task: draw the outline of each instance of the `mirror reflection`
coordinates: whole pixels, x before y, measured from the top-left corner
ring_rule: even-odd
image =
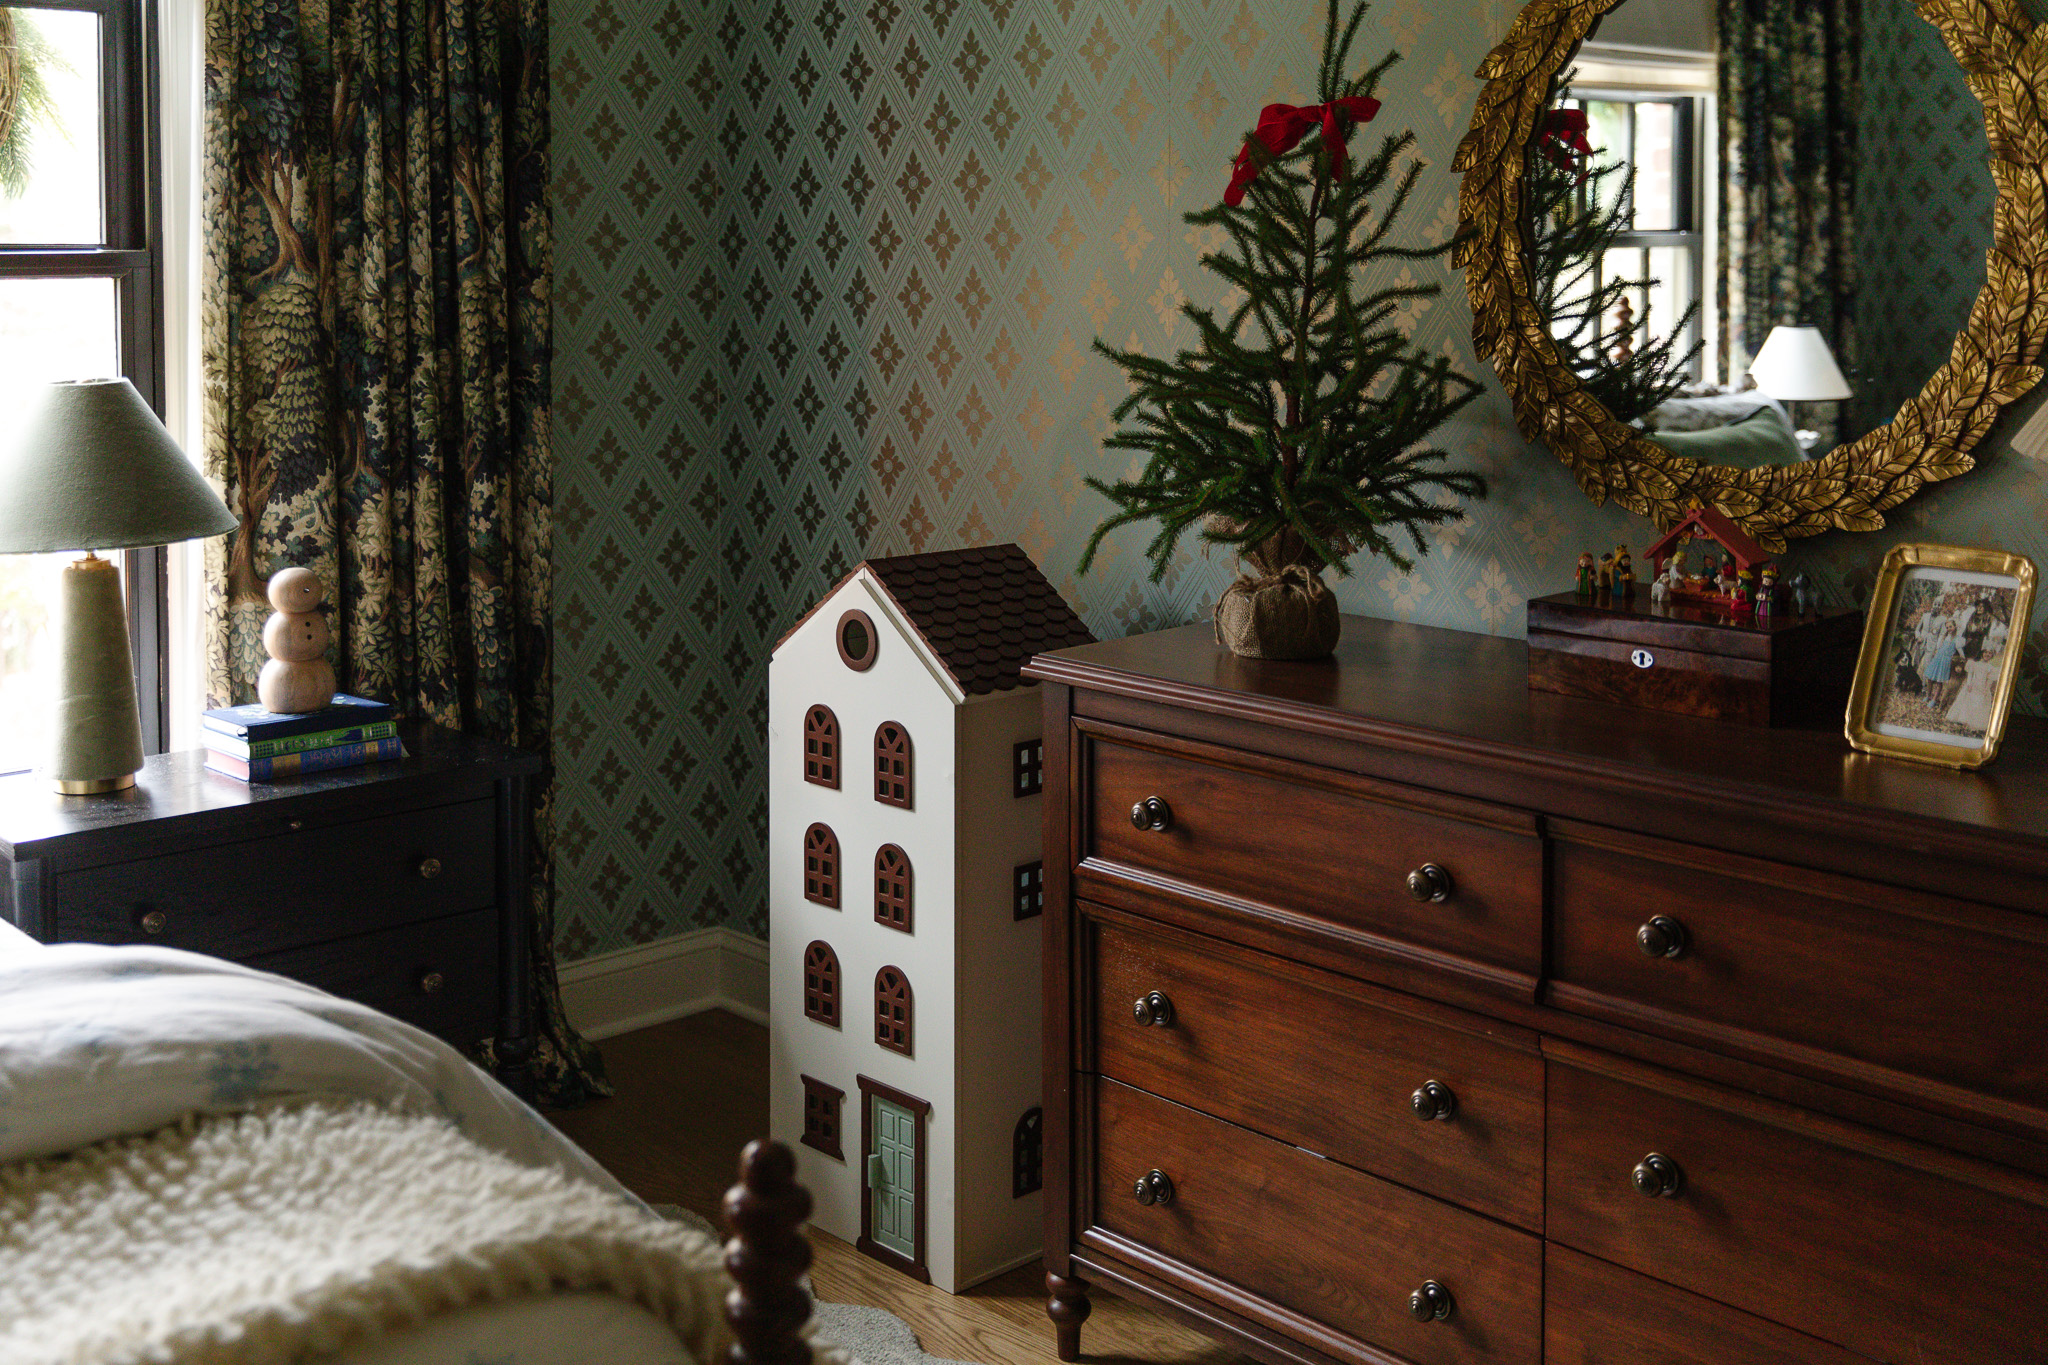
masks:
[[[1562,355],[1615,417],[1644,428],[1653,440],[1705,463],[1751,467],[1816,458],[1888,422],[1945,360],[1983,282],[1995,197],[1981,108],[1937,30],[1906,0],[1628,0],[1600,20],[1538,128],[1528,190],[1531,285]]]

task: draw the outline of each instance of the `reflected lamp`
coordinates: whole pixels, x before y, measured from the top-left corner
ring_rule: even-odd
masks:
[[[1778,401],[1841,401],[1854,394],[1818,328],[1810,325],[1781,325],[1773,327],[1749,368],[1758,390]]]
[[[93,552],[157,546],[232,531],[239,522],[195,469],[133,385],[126,378],[59,382],[42,389],[18,416],[0,426],[0,553],[85,552],[61,576],[55,728],[48,771],[58,790],[69,795],[100,794],[130,788],[143,759],[134,670],[118,567]]]

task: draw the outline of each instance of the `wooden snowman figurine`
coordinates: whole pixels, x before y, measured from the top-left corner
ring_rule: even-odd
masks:
[[[305,568],[289,567],[271,575],[266,595],[275,610],[264,626],[263,641],[271,658],[262,668],[257,683],[258,701],[269,712],[288,714],[308,712],[330,705],[337,689],[334,670],[324,657],[332,635],[320,608],[325,588],[315,574]]]

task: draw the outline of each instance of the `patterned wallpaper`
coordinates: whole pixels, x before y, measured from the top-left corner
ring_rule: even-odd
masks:
[[[1150,630],[1201,616],[1233,570],[1221,557],[1186,556],[1158,587],[1145,583],[1138,528],[1117,539],[1082,581],[1071,570],[1102,505],[1080,480],[1107,467],[1099,442],[1122,383],[1087,347],[1095,335],[1161,353],[1188,340],[1179,302],[1221,295],[1181,214],[1217,198],[1239,139],[1265,101],[1304,99],[1315,68],[1321,8],[1302,0],[556,0],[559,506],[558,651],[562,955],[571,960],[716,923],[764,933],[765,784],[760,774],[766,653],[781,631],[859,556],[1018,540],[1100,635]],[[1364,560],[1337,589],[1347,610],[1480,631],[1520,633],[1526,598],[1567,586],[1579,550],[1649,538],[1636,518],[1588,505],[1554,459],[1519,440],[1499,389],[1472,358],[1461,282],[1436,264],[1402,268],[1448,287],[1404,317],[1417,342],[1488,378],[1489,394],[1443,433],[1443,444],[1494,482],[1493,496],[1437,532],[1412,573]],[[1414,127],[1427,169],[1403,229],[1415,240],[1443,240],[1455,227],[1457,182],[1447,168],[1478,88],[1470,73],[1515,12],[1511,0],[1378,0],[1361,55],[1399,48],[1379,128]],[[2005,544],[2047,557],[2041,465],[2009,457],[1916,505],[1907,532]],[[1830,541],[1810,561],[1831,582],[1865,587],[1881,541]]]

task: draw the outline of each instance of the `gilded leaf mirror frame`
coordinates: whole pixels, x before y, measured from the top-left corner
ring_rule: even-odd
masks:
[[[1476,74],[1485,83],[1453,167],[1464,174],[1460,195],[1461,242],[1451,260],[1466,271],[1476,348],[1495,365],[1525,438],[1547,444],[1597,506],[1612,501],[1667,528],[1695,504],[1718,507],[1768,550],[1783,553],[1790,541],[1835,529],[1868,532],[1884,525],[1884,515],[1927,485],[1965,473],[2003,408],[2031,391],[2045,374],[2038,363],[2048,336],[2048,25],[2036,26],[2016,0],[1919,0],[1917,11],[1937,27],[1984,110],[1996,196],[1985,282],[1945,362],[1889,423],[1811,462],[1748,469],[1703,463],[1669,450],[1609,414],[1562,359],[1532,289],[1523,216],[1527,164],[1537,125],[1567,67],[1598,19],[1624,0],[1531,0]]]

